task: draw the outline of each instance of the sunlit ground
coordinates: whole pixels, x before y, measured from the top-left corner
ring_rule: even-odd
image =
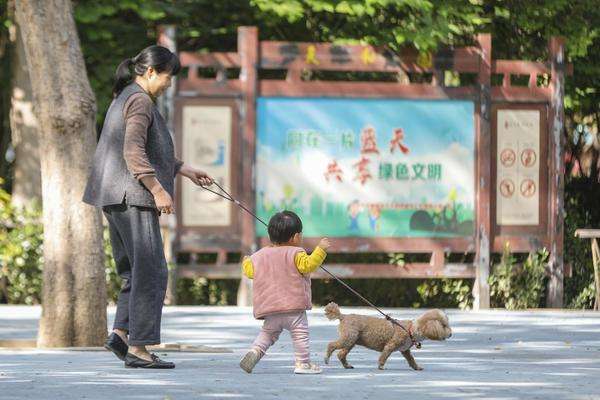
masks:
[[[376,369],[378,353],[357,347],[347,357],[356,369],[344,371],[335,356],[320,376],[297,376],[292,373],[293,351],[289,337],[286,332],[250,376],[238,368],[239,360],[258,332],[260,323],[252,319],[250,309],[233,307],[166,307],[163,319],[163,341],[230,348],[234,353],[216,354],[194,353],[167,353],[164,357],[177,363],[176,370],[158,371],[125,369],[120,361],[107,352],[44,351],[40,350],[0,350],[0,398],[63,399],[196,399],[200,398],[313,399],[594,399],[600,399],[600,312],[470,312],[448,311],[454,332],[451,339],[444,343],[424,342],[422,349],[414,352],[417,362],[426,369],[418,372],[411,370],[398,352],[389,359],[384,372]],[[0,339],[29,339],[36,335],[39,308],[2,306],[0,310]],[[327,321],[318,309],[308,316],[311,327],[311,349],[315,360],[321,364],[326,344],[337,337],[336,323]],[[420,311],[396,309],[389,311],[398,318],[414,318]],[[367,314],[372,312],[362,309],[356,311]]]

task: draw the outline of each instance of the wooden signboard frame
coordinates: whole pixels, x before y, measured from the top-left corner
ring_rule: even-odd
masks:
[[[430,262],[410,262],[401,267],[388,264],[329,264],[329,269],[343,277],[418,278],[454,277],[474,279],[475,308],[489,308],[489,291],[488,282],[491,254],[502,250],[506,242],[517,252],[534,251],[544,246],[551,251],[548,305],[562,306],[563,265],[562,242],[563,237],[564,161],[562,144],[564,80],[568,67],[564,60],[564,40],[554,37],[549,43],[549,62],[492,60],[492,43],[490,34],[481,34],[475,37],[475,46],[440,51],[435,54],[422,55],[410,50],[392,55],[370,46],[339,46],[327,43],[307,43],[259,41],[257,27],[239,27],[238,32],[238,51],[223,53],[179,52],[184,72],[179,78],[175,101],[175,133],[177,142],[182,143],[181,110],[188,104],[228,104],[234,107],[237,120],[233,132],[236,142],[232,149],[232,171],[235,175],[232,191],[248,208],[255,209],[256,99],[260,96],[431,99],[460,99],[473,101],[475,129],[475,227],[473,236],[456,238],[335,238],[335,252],[390,252],[427,254]],[[495,218],[496,111],[503,109],[539,109],[541,113],[540,132],[541,167],[540,220],[539,226],[497,226]],[[184,263],[179,266],[179,276],[206,276],[212,278],[235,278],[240,276],[238,262],[227,262],[227,253],[248,253],[267,242],[256,237],[254,218],[241,210],[233,210],[237,217],[229,228],[194,228],[177,225],[176,252],[217,253],[216,263]],[[303,75],[312,71],[346,71],[397,74],[399,82],[357,82],[304,79]],[[445,72],[475,76],[475,82],[455,87],[445,86]],[[474,254],[473,262],[453,263],[446,261],[449,253]],[[267,71],[284,73],[285,79],[259,79],[260,74]],[[410,74],[432,77],[424,83],[410,83]],[[513,85],[513,76],[527,76],[527,86]],[[310,249],[320,239],[307,237],[304,245]],[[502,85],[491,85],[494,76],[502,76]],[[228,79],[228,71],[238,71],[240,77]],[[200,77],[207,70],[213,70],[214,77]],[[326,277],[317,272],[314,277]],[[179,209],[187,205],[179,203]]]

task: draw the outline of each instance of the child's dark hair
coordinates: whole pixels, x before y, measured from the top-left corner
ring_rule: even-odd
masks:
[[[270,220],[268,226],[268,233],[271,242],[275,244],[286,243],[297,233],[301,233],[303,228],[302,226],[302,222],[298,215],[291,211],[286,210],[276,213]]]
[[[180,62],[178,58],[175,54],[165,47],[156,45],[152,45],[142,50],[139,54],[132,58],[127,59],[121,62],[117,68],[115,75],[115,83],[113,89],[113,96],[118,96],[125,87],[132,82],[136,75],[143,75],[150,66],[158,73],[167,72],[173,76],[178,74],[181,68]]]

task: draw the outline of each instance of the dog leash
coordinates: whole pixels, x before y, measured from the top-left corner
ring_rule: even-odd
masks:
[[[338,282],[369,306],[377,311],[393,324],[396,325],[405,331],[409,336],[413,345],[419,350],[421,347],[421,343],[415,339],[409,327],[408,329],[401,325],[400,322],[385,313],[371,302],[354,289],[340,278],[321,265],[320,268]],[[268,228],[268,224],[245,206],[224,189],[220,184],[213,180],[212,182],[217,186],[222,193],[213,190],[204,185],[200,185],[202,188],[222,198],[235,204],[254,217],[258,221]]]

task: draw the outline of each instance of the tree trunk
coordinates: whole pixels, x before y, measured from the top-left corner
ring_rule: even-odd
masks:
[[[71,0],[18,0],[16,4],[16,19],[23,37],[25,51],[34,97],[34,108],[41,128],[39,137],[42,184],[44,237],[44,265],[41,318],[38,341],[39,347],[98,346],[106,336],[106,294],[102,242],[101,219],[99,211],[81,202],[95,144],[95,98],[89,83],[74,21]]]
[[[10,108],[10,80],[11,60],[13,51],[10,42],[8,29],[0,28],[0,187],[10,189],[10,182],[6,179],[9,175],[11,160],[8,156],[7,152],[11,144],[10,136],[10,128],[7,122]],[[9,17],[10,17],[10,8],[13,0],[9,0],[6,6]]]
[[[33,111],[33,98],[32,91],[21,32],[15,24],[11,28],[11,39],[13,51],[12,64],[12,82],[10,120],[12,143],[15,153],[15,159],[13,165],[13,176],[11,201],[14,206],[21,207],[29,205],[34,201],[41,202],[41,180],[38,138],[38,123]]]

